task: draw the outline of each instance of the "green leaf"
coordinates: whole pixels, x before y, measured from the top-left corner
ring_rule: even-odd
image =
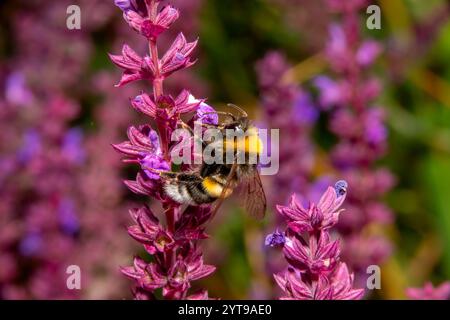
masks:
[[[450,158],[439,155],[431,155],[425,162],[424,178],[428,193],[432,203],[430,203],[431,210],[438,234],[443,243],[444,249],[444,271],[446,278],[450,277],[450,197]]]

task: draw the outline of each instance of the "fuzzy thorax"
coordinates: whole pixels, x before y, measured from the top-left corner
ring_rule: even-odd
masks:
[[[224,140],[224,150],[231,151],[230,148],[235,153],[242,153],[259,156],[263,151],[263,145],[262,141],[259,136],[258,132],[258,128],[254,127],[250,127],[245,133],[245,135],[234,137],[229,137]]]

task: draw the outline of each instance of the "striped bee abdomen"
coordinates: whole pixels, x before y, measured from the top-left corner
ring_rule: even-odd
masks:
[[[212,197],[216,199],[222,196],[223,190],[225,186],[227,180],[227,176],[216,175],[214,176],[204,178],[202,185],[204,189],[208,194],[211,198]],[[230,187],[223,195],[224,197],[228,197],[233,192],[232,187]]]
[[[196,174],[191,174],[181,173],[179,174],[167,174],[166,177],[167,179],[164,186],[164,189],[167,195],[173,200],[181,204],[197,205],[209,203],[213,202],[216,198],[209,194],[204,185],[204,179],[200,176]]]

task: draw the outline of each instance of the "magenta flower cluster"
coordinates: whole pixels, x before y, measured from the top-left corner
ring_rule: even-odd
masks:
[[[171,146],[170,135],[179,125],[181,114],[193,114],[193,120],[204,116],[205,108],[214,111],[203,100],[195,98],[185,89],[176,98],[163,92],[163,81],[175,72],[190,67],[194,62],[190,56],[198,41],[188,42],[182,32],[178,35],[165,54],[159,58],[157,43],[159,37],[179,16],[179,11],[171,6],[160,7],[160,0],[142,0],[120,1],[116,0],[116,5],[123,10],[124,18],[131,28],[147,39],[149,47],[149,53],[142,57],[128,46],[124,44],[121,55],[110,55],[111,60],[119,67],[123,69],[123,74],[118,87],[138,80],[146,80],[152,82],[153,94],[143,92],[131,100],[132,107],[155,121],[157,128],[157,132],[149,125],[143,125],[138,127],[130,126],[128,130],[128,141],[114,145],[115,149],[126,156],[125,162],[138,164],[141,169],[135,180],[124,181],[132,192],[153,197],[162,206],[165,217],[165,223],[158,217],[150,207],[129,210],[136,225],[129,227],[128,232],[135,240],[142,244],[147,252],[153,257],[152,262],[147,262],[139,257],[134,258],[134,266],[122,268],[124,274],[135,281],[134,295],[136,299],[154,299],[160,292],[164,299],[208,299],[208,294],[205,289],[190,295],[188,291],[193,281],[207,276],[216,270],[214,266],[204,264],[202,254],[197,245],[198,240],[208,238],[204,231],[205,225],[211,217],[211,210],[209,206],[189,207],[181,213],[180,205],[173,202],[164,194],[158,170],[167,171],[172,167],[169,151]]]
[[[267,235],[266,244],[273,246],[282,246],[283,253],[289,265],[285,270],[274,275],[275,280],[284,293],[281,299],[309,300],[349,300],[362,298],[364,289],[355,289],[353,285],[353,275],[349,271],[346,264],[340,261],[340,247],[339,240],[333,240],[329,230],[338,222],[341,211],[340,207],[345,200],[347,185],[346,181],[338,181],[334,188],[329,186],[318,203],[310,203],[306,207],[293,195],[288,206],[277,206],[277,211],[287,223],[287,230],[282,233],[277,230],[274,234]]]
[[[196,240],[208,238],[204,231],[204,224],[209,220],[211,213],[210,208],[189,207],[175,224],[175,229],[171,231],[163,227],[159,220],[149,208],[144,207],[140,209],[134,209],[130,212],[136,224],[128,228],[129,234],[144,246],[145,250],[154,257],[154,262],[148,263],[139,257],[135,257],[133,266],[122,268],[123,273],[136,281],[137,286],[134,292],[136,299],[144,299],[155,298],[153,292],[157,289],[162,288],[162,296],[167,299],[208,299],[208,293],[204,290],[188,296],[187,292],[190,287],[190,282],[207,276],[215,271],[215,267],[211,265],[204,265],[201,253],[196,245]]]

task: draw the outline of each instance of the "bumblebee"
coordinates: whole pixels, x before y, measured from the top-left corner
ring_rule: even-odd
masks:
[[[201,142],[216,151],[210,156],[203,157],[203,162],[197,169],[190,172],[160,172],[164,182],[164,188],[166,195],[174,201],[181,204],[196,205],[208,204],[215,202],[213,213],[217,211],[224,199],[230,196],[238,186],[242,190],[241,198],[244,202],[244,207],[249,214],[258,219],[264,217],[266,209],[266,198],[257,167],[257,163],[263,148],[262,142],[258,135],[258,129],[250,124],[247,113],[236,105],[228,105],[240,112],[239,116],[226,112],[216,112],[225,115],[229,118],[220,125],[209,125],[205,127],[219,129],[224,140],[209,142]],[[229,132],[235,131],[239,135],[230,137]],[[215,162],[214,159],[221,159],[220,163]],[[231,161],[226,162],[231,154]]]

